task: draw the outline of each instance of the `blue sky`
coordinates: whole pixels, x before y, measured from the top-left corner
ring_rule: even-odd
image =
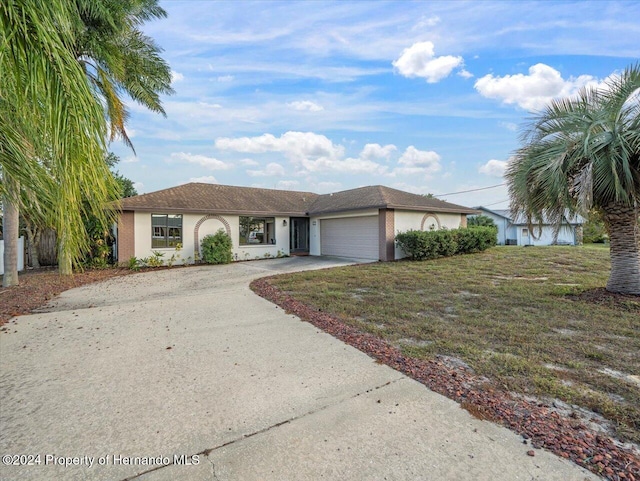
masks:
[[[146,24],[143,30],[157,41],[173,71],[175,95],[163,99],[166,119],[130,102],[131,118],[128,125],[137,156],[119,142],[110,146],[121,158],[120,172],[135,182],[140,194],[194,181],[325,193],[379,183],[417,193],[444,194],[500,184],[507,160],[519,145],[518,132],[531,113],[554,97],[571,95],[584,85],[599,83],[640,59],[640,1],[523,2],[447,1],[265,2],[163,1],[169,18]],[[508,206],[506,187],[440,197],[466,206],[489,205],[502,209]]]

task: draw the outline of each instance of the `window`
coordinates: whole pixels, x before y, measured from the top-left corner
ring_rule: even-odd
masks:
[[[523,228],[522,231],[522,235],[523,237],[527,237],[529,236],[529,232],[528,228]]]
[[[182,242],[182,215],[152,214],[152,248],[173,248]]]
[[[239,245],[245,245],[275,244],[275,217],[255,217],[241,216],[239,219],[240,224],[239,239]]]

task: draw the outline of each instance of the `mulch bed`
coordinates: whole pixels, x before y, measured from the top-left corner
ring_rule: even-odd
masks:
[[[44,306],[52,299],[63,291],[87,284],[102,281],[114,277],[131,274],[135,271],[123,268],[94,269],[76,273],[72,276],[61,276],[56,268],[43,268],[35,270],[30,270],[19,274],[19,285],[7,288],[0,286],[0,326],[4,325],[11,317],[31,313],[34,309]]]
[[[281,307],[287,312],[295,315],[385,364],[420,382],[432,390],[458,402],[474,416],[496,422],[513,430],[522,436],[524,444],[529,444],[534,448],[544,448],[597,474],[616,481],[623,480],[640,481],[640,454],[617,446],[611,438],[594,432],[576,418],[564,417],[544,403],[526,400],[499,389],[475,375],[465,366],[453,366],[444,359],[428,360],[417,360],[405,356],[394,346],[370,334],[363,333],[332,316],[303,304],[270,284],[268,277],[252,282],[251,287],[256,293]],[[535,450],[529,450],[526,455],[535,456]]]

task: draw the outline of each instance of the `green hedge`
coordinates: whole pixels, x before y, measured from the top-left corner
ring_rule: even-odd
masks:
[[[445,257],[460,254],[478,252],[482,251],[497,244],[497,229],[493,227],[471,227],[450,230],[424,231],[411,230],[397,235],[396,240],[397,244],[407,254],[410,259],[417,260],[433,259],[439,257]]]
[[[229,235],[221,228],[213,235],[208,235],[204,237],[201,243],[202,260],[209,264],[226,264],[232,262],[232,241]]]

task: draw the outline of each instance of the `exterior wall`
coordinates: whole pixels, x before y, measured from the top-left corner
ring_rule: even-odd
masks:
[[[233,244],[232,252],[235,260],[249,260],[268,257],[278,257],[278,250],[283,255],[289,255],[289,229],[290,221],[289,217],[275,217],[276,239],[276,245],[239,245],[239,234],[240,228],[238,215],[230,215],[218,214],[228,224]],[[174,248],[151,248],[151,212],[135,212],[135,253],[135,257],[142,258],[152,256],[155,251],[163,252],[165,261],[177,252]],[[188,261],[193,262],[195,255],[196,240],[194,234],[196,226],[207,214],[183,214],[183,249],[179,252],[180,258],[175,264],[180,264]],[[226,225],[218,218],[209,218],[200,224],[198,231],[198,245],[206,235],[214,234],[221,228],[226,231]],[[160,210],[153,213],[162,214]],[[283,225],[286,220],[287,226]]]
[[[321,245],[320,220],[325,219],[355,217],[377,215],[379,214],[378,209],[368,209],[370,210],[350,211],[340,213],[315,216],[310,218],[310,255],[321,255]]]
[[[133,211],[123,211],[118,219],[117,228],[117,258],[119,264],[125,264],[130,258],[135,256],[135,215]]]
[[[492,219],[496,225],[498,229],[497,240],[497,245],[506,245],[506,239],[516,239],[516,230],[510,223],[508,219],[502,216],[489,212],[483,210],[481,214]]]
[[[437,226],[439,222],[439,228],[456,229],[462,226],[464,214],[444,213],[434,213],[428,216],[423,226],[423,219],[425,219],[425,214],[431,214],[431,213],[411,211],[407,211],[395,210],[395,229],[394,236],[399,233],[411,230],[429,230],[429,225],[433,224]],[[407,256],[398,246],[395,246],[395,259],[400,259]]]
[[[25,253],[24,244],[24,237],[20,236],[18,239],[17,254],[17,271],[24,271],[24,251]],[[4,274],[4,240],[0,240],[0,275]]]
[[[389,261],[394,260],[395,252],[394,253],[395,245],[394,238],[395,240],[395,211],[392,209],[379,209],[379,261]]]
[[[528,237],[523,235],[523,229],[529,230],[526,225],[519,225],[515,226],[517,234],[518,245],[522,245],[545,246],[552,245],[553,241],[553,227],[545,224],[542,228],[541,234],[536,226],[533,226],[533,233],[540,238],[535,239],[530,232]],[[576,245],[577,241],[576,237],[575,226],[563,224],[558,235],[557,242],[560,244]]]

